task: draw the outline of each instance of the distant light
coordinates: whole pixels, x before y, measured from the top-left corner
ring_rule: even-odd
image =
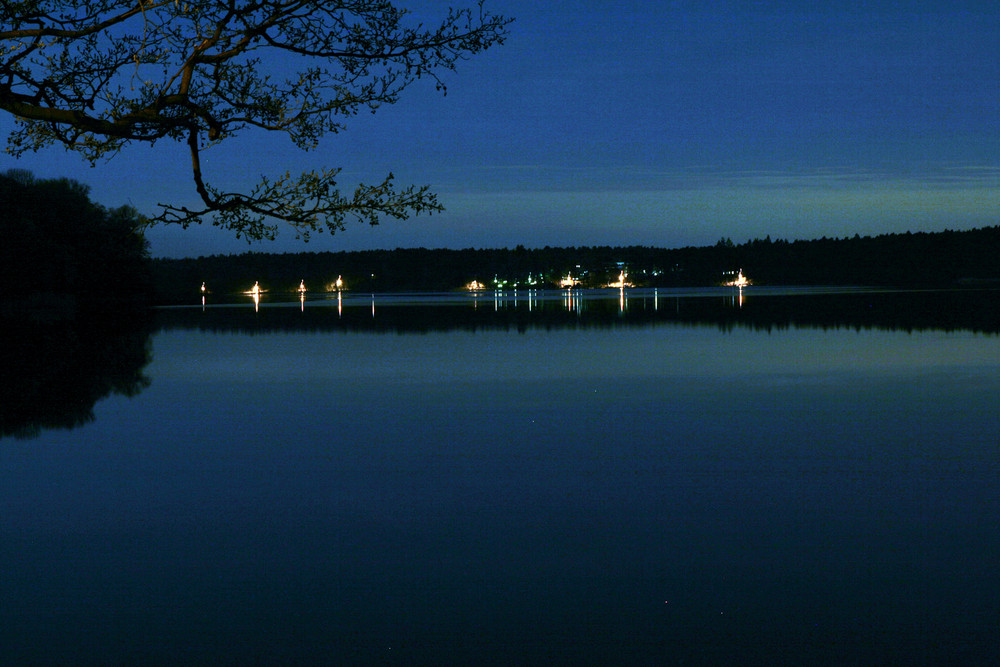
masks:
[[[622,270],[619,277],[617,281],[611,282],[606,286],[610,288],[623,289],[626,287],[630,287],[633,285],[627,281],[627,277],[626,272]]]
[[[570,272],[566,277],[560,280],[560,286],[564,288],[572,288],[580,283],[580,279],[574,279]]]
[[[729,286],[742,288],[751,284],[751,281],[742,274],[742,270],[741,269],[736,273],[736,277],[731,281],[723,283],[724,286]],[[727,272],[731,275],[732,275],[732,272]]]

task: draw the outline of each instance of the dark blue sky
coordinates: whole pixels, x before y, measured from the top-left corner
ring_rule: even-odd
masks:
[[[344,134],[326,137],[317,151],[302,153],[283,137],[249,133],[205,154],[206,176],[222,187],[242,187],[258,176],[323,166],[343,166],[342,183],[377,182],[391,169],[400,183],[431,184],[447,212],[316,237],[307,245],[285,232],[277,242],[250,245],[212,227],[150,231],[155,255],[176,256],[225,252],[323,250],[407,247],[494,247],[595,244],[676,246],[760,237],[807,238],[913,230],[959,229],[1000,223],[1000,2],[907,2],[752,2],[700,1],[633,2],[487,0],[492,11],[516,17],[508,42],[472,59],[446,75],[447,97],[429,83],[409,89],[397,105],[354,119]],[[129,202],[151,213],[157,201],[195,202],[184,145],[161,144],[151,150],[140,146],[94,169],[58,148],[0,163],[0,167],[20,166],[43,176],[69,175],[92,185],[95,199],[110,206]],[[440,17],[437,2],[408,2]]]

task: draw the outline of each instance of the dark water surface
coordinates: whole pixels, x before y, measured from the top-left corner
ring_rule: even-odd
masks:
[[[86,336],[45,328],[22,338],[26,352],[11,354],[0,461],[0,661],[12,664],[984,664],[1000,662],[1000,301],[996,292],[823,294],[812,292],[679,293],[661,291],[579,296],[535,294],[429,298],[356,295],[280,305],[272,301],[164,310],[120,341],[121,359],[102,351],[106,377],[65,380],[87,390],[54,392],[60,380],[47,363],[74,340],[72,359],[87,358]],[[74,403],[67,395],[89,395],[66,417],[37,415],[26,406]]]

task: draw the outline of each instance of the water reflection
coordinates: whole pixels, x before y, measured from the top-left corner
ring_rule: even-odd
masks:
[[[564,296],[563,301],[565,309],[568,312],[580,314],[582,312],[584,302],[582,289],[570,287],[564,291]]]
[[[730,290],[676,293],[669,290],[624,290],[588,291],[573,289],[550,292],[530,291],[519,297],[515,291],[493,291],[493,308],[478,308],[485,295],[353,295],[338,292],[334,309],[324,295],[311,300],[304,294],[299,295],[297,309],[270,299],[263,308],[255,298],[254,317],[243,317],[238,309],[221,307],[204,309],[172,308],[160,309],[158,320],[164,328],[193,328],[252,332],[308,330],[352,330],[410,332],[492,329],[518,330],[591,327],[638,327],[674,324],[715,327],[725,331],[740,328],[766,330],[807,327],[900,330],[961,330],[1000,333],[1000,290],[877,292],[798,292],[771,294],[756,289],[752,292]],[[315,305],[305,309],[306,300]],[[376,319],[376,305],[381,311]]]
[[[960,328],[997,333],[997,293],[766,296],[749,289],[741,309],[728,289],[694,294],[633,290],[601,293],[548,294],[469,298],[350,294],[276,303],[270,293],[255,316],[243,294],[233,305],[162,309],[150,373],[154,382],[136,401],[111,400],[99,406],[97,422],[77,431],[0,447],[0,601],[0,643],[10,664],[345,664],[996,664],[1000,542],[996,456],[997,337],[802,331],[804,327]],[[113,367],[121,363],[96,344],[65,354]],[[26,365],[64,364],[59,351],[22,349]],[[99,321],[100,334],[73,334],[128,349]],[[33,383],[59,388],[57,370]]]
[[[732,306],[736,308],[743,308],[744,299],[743,290],[742,286],[738,286],[733,294],[732,293],[731,300]]]
[[[152,320],[148,311],[88,313],[41,321],[26,313],[0,318],[7,342],[0,349],[0,365],[3,369],[3,381],[0,385],[0,437],[33,438],[45,429],[78,427],[94,420],[93,408],[96,402],[111,394],[134,396],[148,386],[149,380],[142,372],[151,359],[150,335],[152,331]]]
[[[669,307],[660,302],[669,291],[615,290],[602,295],[572,289],[549,293],[529,289],[524,299],[514,293],[494,292],[492,309],[478,308],[481,294],[457,301],[451,297],[395,297],[387,295],[366,294],[367,303],[338,291],[334,309],[323,299],[314,300],[306,310],[306,293],[299,293],[298,308],[270,302],[261,307],[259,285],[255,285],[253,316],[245,309],[207,305],[203,296],[200,308],[159,308],[154,319],[159,328],[258,333],[289,331],[360,331],[410,333],[456,330],[515,330],[522,333],[533,329],[640,327],[669,325],[706,326],[728,331],[738,328],[769,331],[791,328],[841,328],[915,331],[930,330],[1000,333],[1000,290],[769,294],[737,292],[728,296],[684,295],[668,297]],[[151,318],[129,314],[104,314],[42,322],[30,317],[5,317],[4,328],[10,342],[0,350],[4,373],[0,436],[31,437],[45,428],[68,428],[91,421],[93,403],[112,392],[132,396],[148,384],[142,369],[150,361],[149,342]]]

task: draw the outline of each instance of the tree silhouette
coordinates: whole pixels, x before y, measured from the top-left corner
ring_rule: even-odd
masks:
[[[143,218],[131,206],[107,209],[90,201],[87,186],[69,179],[36,179],[28,172],[17,170],[0,175],[0,281],[6,290],[5,299],[10,300],[25,296],[42,294],[71,296],[77,301],[116,300],[146,301],[151,289],[148,244],[141,232]]]
[[[207,219],[248,239],[274,238],[280,220],[291,224],[301,237],[315,231],[342,229],[348,215],[376,225],[381,214],[403,219],[411,214],[442,209],[427,187],[395,189],[391,173],[378,185],[359,185],[352,193],[342,194],[335,184],[339,169],[263,178],[248,193],[224,192],[207,184],[202,171],[202,151],[252,128],[284,133],[301,149],[313,149],[324,135],[341,131],[348,116],[396,102],[404,88],[426,76],[444,88],[438,72],[454,68],[459,61],[504,40],[509,19],[488,13],[480,2],[475,9],[449,10],[438,26],[409,25],[408,12],[384,0],[25,0],[0,3],[0,107],[19,119],[7,149],[17,155],[59,143],[92,161],[113,155],[135,142],[154,144],[163,139],[186,143],[191,153],[193,180],[204,207],[194,210],[163,203],[155,220],[189,225]],[[297,66],[291,74],[280,74],[274,58]]]
[[[4,370],[4,380],[0,385],[0,437],[32,438],[51,428],[71,429],[94,421],[94,404],[110,395],[135,396],[149,386],[150,380],[143,372],[152,359],[151,337],[153,325],[149,310],[124,309],[106,311],[96,314],[86,311],[51,321],[40,318],[0,311],[0,322],[8,339],[0,349],[0,365]]]

